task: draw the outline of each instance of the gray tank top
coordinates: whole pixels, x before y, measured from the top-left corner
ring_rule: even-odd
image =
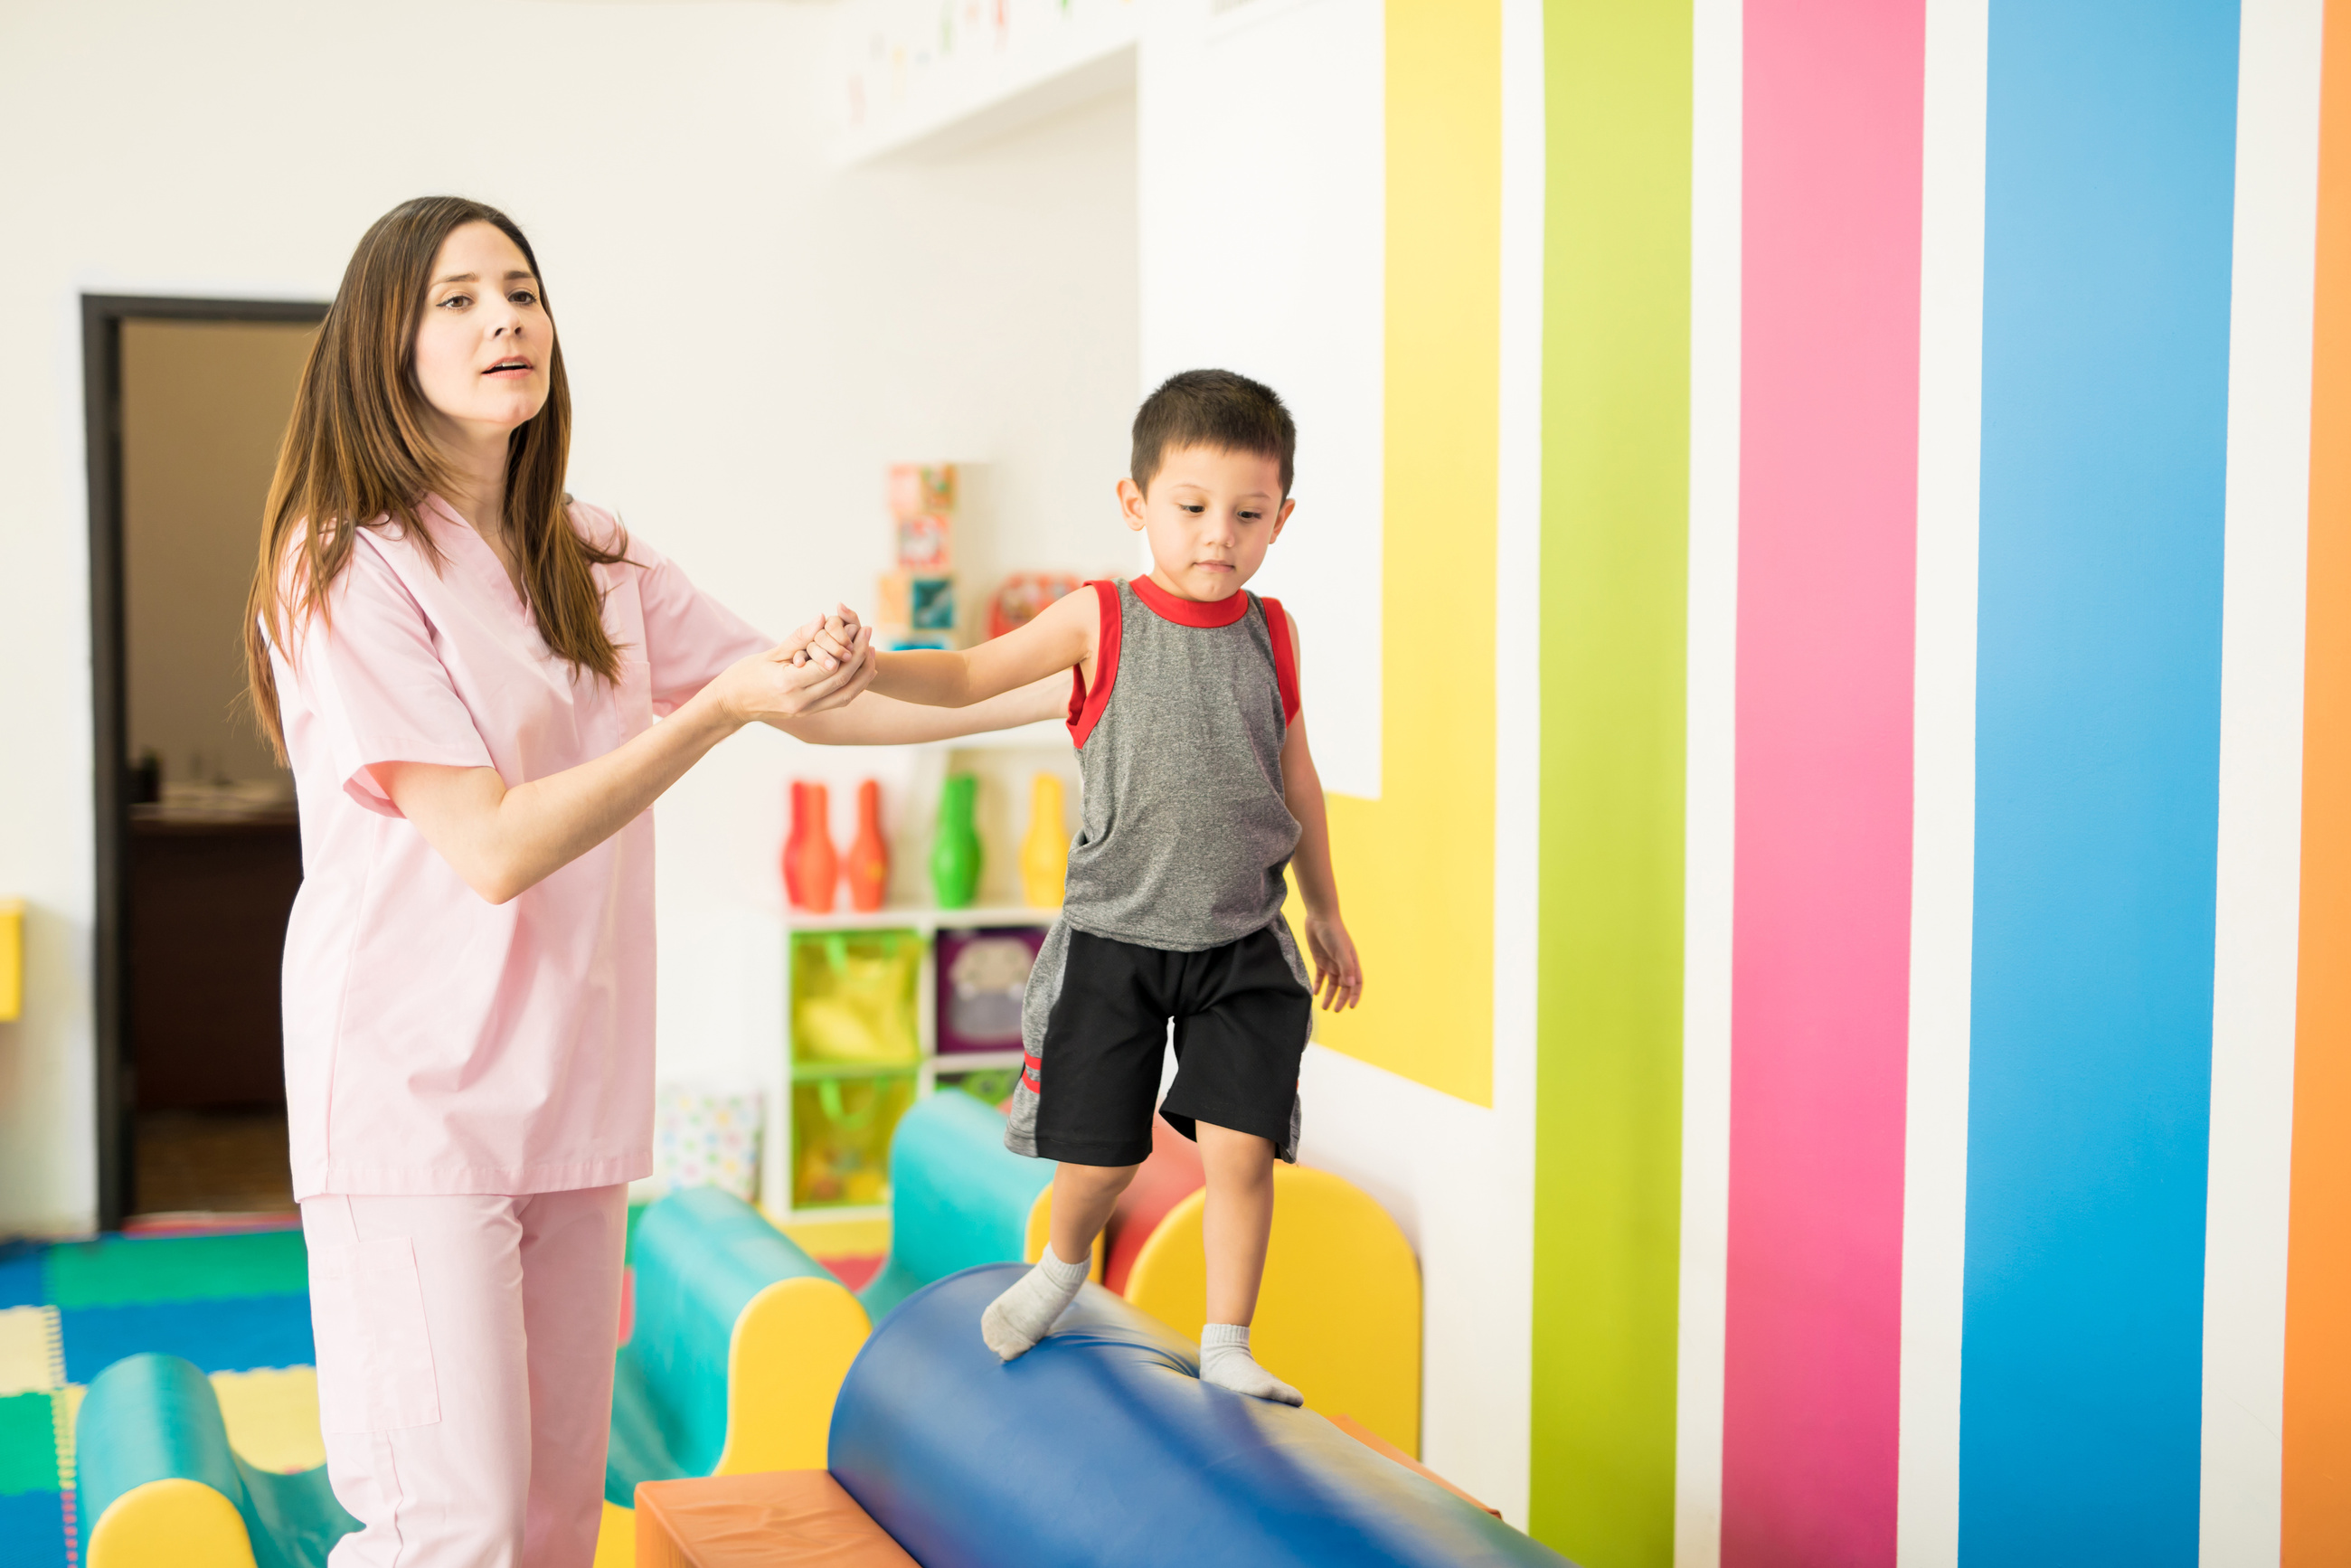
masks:
[[[1284,873],[1301,831],[1286,805],[1279,760],[1295,697],[1287,626],[1278,605],[1247,593],[1240,615],[1223,625],[1179,623],[1151,607],[1130,583],[1119,582],[1113,617],[1106,584],[1089,585],[1102,600],[1102,635],[1094,691],[1077,682],[1070,727],[1080,750],[1081,825],[1070,851],[1063,919],[1092,935],[1168,950],[1198,951],[1238,940],[1278,920],[1286,896]],[[1206,621],[1228,613],[1225,608],[1166,600],[1170,612]]]

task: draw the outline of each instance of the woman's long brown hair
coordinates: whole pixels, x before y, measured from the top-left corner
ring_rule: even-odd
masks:
[[[416,513],[427,494],[442,488],[448,476],[423,423],[426,403],[413,369],[413,344],[429,291],[433,264],[448,235],[468,223],[489,222],[513,240],[537,275],[536,255],[519,227],[499,210],[460,197],[425,197],[404,203],[378,220],[361,238],[308,358],[267,499],[244,631],[250,701],[279,758],[287,755],[270,649],[293,661],[299,632],[312,617],[328,623],[330,588],[349,564],[358,528],[401,528],[438,569],[440,554]],[[601,598],[591,568],[623,559],[625,537],[597,544],[582,538],[569,519],[564,486],[571,413],[559,335],[549,354],[549,394],[542,410],[510,434],[503,515],[538,630],[548,647],[576,667],[609,680],[617,675],[620,653],[602,623]]]

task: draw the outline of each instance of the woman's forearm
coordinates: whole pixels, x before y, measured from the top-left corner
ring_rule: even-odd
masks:
[[[386,793],[474,891],[491,904],[505,904],[613,835],[638,815],[737,727],[707,692],[610,753],[554,774],[509,788],[496,770],[407,763],[379,765],[375,772]]]
[[[872,679],[873,664],[866,632],[858,632],[848,663],[793,664],[791,643],[739,660],[673,713],[611,752],[568,769],[509,788],[496,769],[393,762],[376,766],[378,783],[426,840],[475,892],[493,904],[506,903],[621,831],[725,737],[753,719],[773,722],[822,713],[852,703]]]

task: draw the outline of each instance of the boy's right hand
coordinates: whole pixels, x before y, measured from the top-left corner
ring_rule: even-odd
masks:
[[[784,721],[822,713],[846,705],[871,685],[877,669],[869,647],[870,631],[862,627],[847,640],[842,657],[836,658],[818,645],[816,628],[803,627],[771,651],[739,660],[707,687],[736,724]]]
[[[861,625],[855,612],[843,604],[837,604],[831,612],[823,612],[787,638],[784,645],[796,648],[790,662],[796,666],[815,660],[820,667],[829,671],[850,659]]]

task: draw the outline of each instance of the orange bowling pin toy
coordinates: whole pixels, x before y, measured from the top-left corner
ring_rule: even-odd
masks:
[[[859,785],[859,828],[845,865],[852,908],[862,912],[874,912],[882,908],[889,879],[889,856],[879,820],[879,783],[870,778]]]

